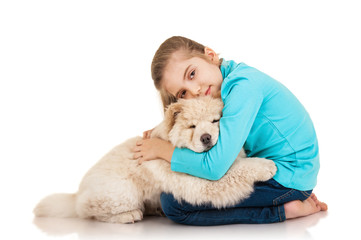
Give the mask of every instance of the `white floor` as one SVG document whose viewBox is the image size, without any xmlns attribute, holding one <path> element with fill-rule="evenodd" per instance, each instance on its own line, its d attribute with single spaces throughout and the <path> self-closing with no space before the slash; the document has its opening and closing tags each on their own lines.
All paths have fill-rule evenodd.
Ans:
<svg viewBox="0 0 361 240">
<path fill-rule="evenodd" d="M 60 240 L 67 239 L 79 239 L 83 240 L 90 239 L 197 239 L 326 239 L 330 237 L 349 239 L 360 239 L 359 229 L 360 223 L 358 216 L 360 216 L 360 209 L 352 208 L 352 201 L 345 205 L 343 197 L 336 197 L 329 202 L 329 212 L 320 213 L 306 217 L 275 224 L 256 225 L 242 224 L 207 227 L 199 227 L 187 226 L 176 224 L 163 217 L 146 217 L 143 221 L 132 224 L 113 224 L 98 222 L 93 220 L 50 218 L 34 218 L 31 212 L 33 206 L 24 197 L 24 204 L 18 205 L 8 197 L 5 201 L 10 205 L 2 205 L 2 213 L 0 239 L 56 239 Z"/>
<path fill-rule="evenodd" d="M 127 225 L 118 225 L 102 223 L 77 219 L 50 219 L 40 218 L 34 219 L 34 224 L 33 228 L 39 237 L 48 236 L 48 238 L 67 239 L 71 238 L 82 239 L 177 239 L 267 239 L 312 239 L 320 233 L 313 231 L 315 225 L 322 225 L 326 220 L 328 214 L 320 214 L 308 218 L 291 221 L 279 224 L 263 225 L 235 225 L 211 227 L 200 227 L 184 226 L 172 223 L 170 220 L 160 217 L 150 217 L 139 223 Z"/>
</svg>

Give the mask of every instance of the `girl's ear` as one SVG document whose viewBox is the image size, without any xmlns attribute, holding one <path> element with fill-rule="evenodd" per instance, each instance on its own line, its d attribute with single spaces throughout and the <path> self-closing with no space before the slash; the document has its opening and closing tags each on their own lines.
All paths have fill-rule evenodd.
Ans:
<svg viewBox="0 0 361 240">
<path fill-rule="evenodd" d="M 205 54 L 213 63 L 217 64 L 219 63 L 219 59 L 218 54 L 214 53 L 216 52 L 214 51 L 210 48 L 209 47 L 205 47 L 204 52 L 205 50 Z"/>
</svg>

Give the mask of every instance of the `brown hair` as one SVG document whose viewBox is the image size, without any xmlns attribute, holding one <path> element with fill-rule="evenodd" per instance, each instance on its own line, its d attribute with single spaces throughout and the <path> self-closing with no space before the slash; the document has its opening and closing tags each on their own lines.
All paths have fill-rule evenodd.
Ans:
<svg viewBox="0 0 361 240">
<path fill-rule="evenodd" d="M 177 101 L 177 99 L 163 88 L 162 85 L 163 74 L 169 60 L 173 53 L 179 50 L 185 50 L 185 51 L 189 58 L 194 57 L 199 57 L 209 60 L 205 55 L 205 46 L 197 42 L 187 38 L 179 36 L 173 36 L 162 43 L 154 55 L 153 60 L 151 66 L 151 72 L 155 87 L 159 90 L 164 109 L 170 104 Z"/>
</svg>

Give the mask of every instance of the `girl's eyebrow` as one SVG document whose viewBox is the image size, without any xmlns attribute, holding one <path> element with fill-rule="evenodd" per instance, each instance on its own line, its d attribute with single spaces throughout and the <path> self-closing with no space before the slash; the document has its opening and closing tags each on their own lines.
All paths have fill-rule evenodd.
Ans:
<svg viewBox="0 0 361 240">
<path fill-rule="evenodd" d="M 184 74 L 184 78 L 183 79 L 187 78 L 186 77 L 186 73 L 187 75 L 188 69 L 189 69 L 191 65 L 188 65 L 188 66 L 185 71 Z"/>
</svg>

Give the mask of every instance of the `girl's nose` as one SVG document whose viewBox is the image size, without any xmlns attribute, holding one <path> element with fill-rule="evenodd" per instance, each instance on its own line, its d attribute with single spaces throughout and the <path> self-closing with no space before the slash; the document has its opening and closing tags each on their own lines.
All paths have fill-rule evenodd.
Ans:
<svg viewBox="0 0 361 240">
<path fill-rule="evenodd" d="M 186 84 L 185 89 L 189 92 L 187 93 L 191 96 L 188 96 L 188 98 L 192 98 L 200 96 L 201 87 L 200 84 L 199 84 L 195 81 L 187 81 Z"/>
<path fill-rule="evenodd" d="M 200 90 L 201 90 L 200 86 L 193 86 L 190 90 L 192 95 L 195 97 L 198 97 L 200 94 Z"/>
</svg>

